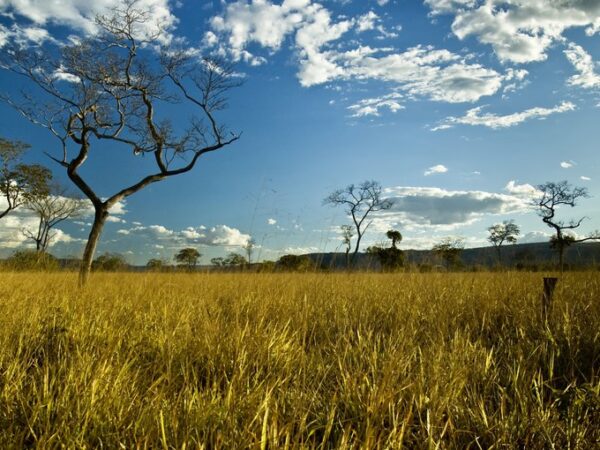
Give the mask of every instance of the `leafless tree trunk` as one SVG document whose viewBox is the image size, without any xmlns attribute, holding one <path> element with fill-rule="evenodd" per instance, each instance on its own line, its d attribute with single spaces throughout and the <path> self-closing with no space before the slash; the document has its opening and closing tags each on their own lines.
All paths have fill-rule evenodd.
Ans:
<svg viewBox="0 0 600 450">
<path fill-rule="evenodd" d="M 119 202 L 151 184 L 192 170 L 201 156 L 216 151 L 237 141 L 241 135 L 228 132 L 216 119 L 215 112 L 226 108 L 226 92 L 240 84 L 232 68 L 214 59 L 202 58 L 185 48 L 166 47 L 161 40 L 163 29 L 160 23 L 152 34 L 143 25 L 149 25 L 149 13 L 139 9 L 137 0 L 125 0 L 108 17 L 100 16 L 95 21 L 100 32 L 69 46 L 32 51 L 16 45 L 1 54 L 0 66 L 22 76 L 32 82 L 50 101 L 44 105 L 26 94 L 18 103 L 6 95 L 1 97 L 32 122 L 48 129 L 61 143 L 61 157 L 48 155 L 65 170 L 69 178 L 92 203 L 95 211 L 94 222 L 84 251 L 79 283 L 85 284 L 89 277 L 92 261 L 105 223 L 111 209 Z M 124 146 L 136 158 L 149 154 L 155 164 L 154 172 L 105 198 L 83 178 L 80 171 L 94 148 L 103 148 L 103 144 Z M 186 102 L 198 109 L 199 115 L 191 120 L 187 129 L 182 132 L 170 120 L 156 120 L 158 106 Z"/>
<path fill-rule="evenodd" d="M 84 286 L 88 281 L 91 270 L 93 259 L 102 231 L 104 225 L 109 215 L 108 211 L 103 208 L 95 211 L 94 219 L 87 242 L 85 246 L 79 276 L 79 282 L 80 286 Z"/>
</svg>

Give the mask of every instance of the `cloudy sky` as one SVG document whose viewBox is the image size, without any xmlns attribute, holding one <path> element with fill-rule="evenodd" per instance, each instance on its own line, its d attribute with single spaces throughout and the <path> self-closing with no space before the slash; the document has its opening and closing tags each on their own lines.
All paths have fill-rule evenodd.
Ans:
<svg viewBox="0 0 600 450">
<path fill-rule="evenodd" d="M 600 0 L 284 0 L 198 0 L 194 1 L 140 0 L 167 28 L 163 41 L 177 39 L 206 54 L 217 54 L 234 62 L 245 84 L 230 94 L 229 108 L 218 117 L 243 135 L 240 141 L 218 153 L 206 155 L 193 172 L 155 184 L 119 205 L 105 229 L 100 250 L 124 252 L 132 263 L 143 263 L 150 257 L 170 258 L 182 246 L 198 246 L 207 259 L 237 250 L 252 236 L 260 247 L 260 258 L 273 259 L 286 252 L 333 251 L 341 245 L 337 229 L 348 220 L 342 211 L 322 205 L 322 199 L 333 189 L 368 179 L 379 180 L 395 203 L 393 209 L 376 218 L 365 244 L 380 241 L 389 226 L 403 231 L 405 248 L 427 248 L 443 236 L 464 236 L 468 246 L 485 245 L 486 227 L 512 217 L 523 229 L 522 243 L 545 239 L 548 231 L 527 205 L 536 184 L 564 179 L 588 188 L 592 197 L 573 210 L 561 211 L 565 218 L 589 216 L 580 233 L 600 228 L 600 156 L 597 130 L 600 117 Z M 0 47 L 13 40 L 25 46 L 61 45 L 66 36 L 94 33 L 93 17 L 120 2 L 116 0 L 0 0 Z M 93 156 L 84 171 L 100 194 L 106 197 L 128 183 L 141 162 L 130 154 L 107 151 Z M 42 153 L 59 150 L 56 142 L 43 130 L 31 125 L 5 104 L 0 104 L 0 136 L 28 141 L 33 147 L 26 160 L 47 164 L 62 181 L 65 177 Z M 60 256 L 79 254 L 89 228 L 89 215 L 61 227 L 51 251 Z M 25 210 L 0 221 L 0 257 L 25 244 L 21 230 L 36 222 Z M 21 89 L 23 83 L 5 71 L 0 71 L 2 92 Z M 188 116 L 184 105 L 176 113 Z"/>
</svg>

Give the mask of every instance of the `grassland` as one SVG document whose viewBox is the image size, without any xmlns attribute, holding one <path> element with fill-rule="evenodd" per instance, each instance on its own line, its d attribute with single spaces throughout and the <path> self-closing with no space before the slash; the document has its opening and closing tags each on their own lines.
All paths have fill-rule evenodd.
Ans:
<svg viewBox="0 0 600 450">
<path fill-rule="evenodd" d="M 552 317 L 546 326 L 539 319 L 540 274 L 182 274 L 96 274 L 88 288 L 78 291 L 74 274 L 32 274 L 0 273 L 0 448 L 331 448 L 599 448 L 600 432 L 600 275 L 592 272 L 565 275 L 557 291 Z"/>
</svg>

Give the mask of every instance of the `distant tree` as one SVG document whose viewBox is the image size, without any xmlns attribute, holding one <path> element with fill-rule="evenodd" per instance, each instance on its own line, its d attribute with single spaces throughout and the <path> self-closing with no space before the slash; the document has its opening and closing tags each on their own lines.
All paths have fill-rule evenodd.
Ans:
<svg viewBox="0 0 600 450">
<path fill-rule="evenodd" d="M 593 240 L 600 240 L 600 232 L 597 231 L 584 238 L 577 239 L 571 232 L 580 227 L 586 217 L 575 220 L 571 220 L 567 223 L 561 220 L 556 217 L 557 209 L 562 206 L 575 207 L 580 199 L 588 198 L 589 196 L 587 189 L 583 187 L 575 187 L 566 181 L 560 182 L 547 182 L 537 186 L 538 196 L 531 201 L 533 205 L 537 210 L 538 214 L 546 225 L 554 230 L 555 234 L 551 239 L 551 246 L 557 250 L 559 255 L 559 266 L 562 274 L 564 267 L 564 254 L 566 249 L 573 244 Z"/>
<path fill-rule="evenodd" d="M 29 147 L 29 145 L 19 141 L 12 141 L 0 138 L 0 197 L 4 198 L 6 202 L 6 206 L 0 211 L 0 218 L 2 218 L 15 209 L 29 201 L 32 201 L 39 196 L 47 196 L 49 188 L 48 184 L 52 176 L 50 171 L 46 168 L 40 165 L 35 164 L 31 165 L 20 163 L 22 157 L 24 153 Z"/>
<path fill-rule="evenodd" d="M 219 267 L 225 266 L 225 258 L 221 257 L 215 257 L 210 260 L 212 265 Z"/>
<path fill-rule="evenodd" d="M 231 252 L 224 260 L 223 265 L 228 266 L 243 266 L 247 264 L 248 262 L 245 257 L 237 253 Z"/>
<path fill-rule="evenodd" d="M 397 248 L 397 244 L 402 241 L 403 238 L 401 233 L 399 232 L 401 231 L 394 230 L 390 230 L 386 232 L 386 236 L 392 241 L 392 248 L 396 249 Z"/>
<path fill-rule="evenodd" d="M 125 269 L 128 265 L 126 260 L 124 256 L 120 254 L 116 253 L 104 253 L 95 259 L 92 266 L 93 270 L 102 271 L 107 271 L 112 272 L 119 271 Z"/>
<path fill-rule="evenodd" d="M 356 232 L 357 239 L 351 261 L 354 263 L 359 250 L 361 241 L 366 231 L 372 222 L 368 220 L 369 216 L 373 213 L 391 208 L 393 204 L 391 200 L 382 198 L 382 187 L 377 181 L 366 181 L 358 185 L 352 184 L 342 189 L 336 190 L 324 199 L 323 203 L 327 205 L 336 206 L 342 206 L 346 208 L 346 212 L 351 216 Z"/>
<path fill-rule="evenodd" d="M 294 255 L 291 254 L 280 257 L 275 266 L 284 270 L 295 271 L 308 271 L 314 269 L 315 265 L 311 259 L 306 255 Z"/>
<path fill-rule="evenodd" d="M 35 213 L 38 219 L 38 224 L 37 229 L 33 230 L 27 229 L 22 230 L 24 235 L 35 242 L 37 251 L 42 252 L 46 252 L 50 243 L 55 236 L 53 229 L 62 222 L 79 216 L 83 213 L 87 206 L 84 200 L 74 198 L 66 196 L 64 189 L 54 182 L 49 189 L 48 193 L 31 196 L 25 203 L 26 208 Z"/>
<path fill-rule="evenodd" d="M 504 243 L 515 244 L 520 233 L 520 227 L 514 223 L 511 219 L 510 221 L 505 221 L 501 223 L 492 225 L 487 229 L 489 233 L 488 240 L 495 248 L 497 253 L 498 263 L 502 263 L 502 257 L 501 248 Z"/>
<path fill-rule="evenodd" d="M 367 249 L 367 253 L 376 256 L 383 270 L 396 270 L 400 268 L 404 265 L 404 252 L 397 247 L 398 243 L 402 240 L 402 236 L 400 232 L 395 230 L 390 230 L 385 234 L 391 241 L 391 247 L 386 248 L 381 245 L 372 246 Z"/>
<path fill-rule="evenodd" d="M 458 238 L 446 237 L 439 243 L 435 245 L 432 249 L 433 252 L 443 259 L 447 268 L 449 268 L 458 265 L 460 261 L 460 256 L 464 248 L 464 241 L 462 238 Z"/>
<path fill-rule="evenodd" d="M 168 264 L 164 260 L 156 258 L 149 259 L 146 265 L 147 269 L 151 271 L 160 271 Z"/>
<path fill-rule="evenodd" d="M 351 242 L 353 235 L 354 237 L 353 227 L 350 225 L 341 225 L 341 230 L 343 243 L 345 247 L 345 258 L 346 268 L 349 268 L 350 264 L 350 260 Z"/>
<path fill-rule="evenodd" d="M 243 248 L 245 251 L 248 264 L 252 264 L 252 258 L 256 244 L 256 241 L 252 238 L 250 238 L 244 246 Z"/>
<path fill-rule="evenodd" d="M 238 140 L 240 135 L 231 133 L 217 120 L 216 113 L 226 107 L 227 92 L 241 83 L 231 66 L 214 58 L 201 57 L 178 39 L 164 40 L 164 24 L 152 23 L 151 6 L 138 0 L 113 1 L 115 7 L 106 15 L 96 16 L 93 33 L 84 38 L 59 42 L 49 38 L 37 49 L 26 48 L 17 41 L 6 43 L 0 56 L 0 67 L 22 76 L 29 84 L 19 100 L 3 94 L 1 98 L 17 109 L 26 118 L 50 131 L 61 143 L 58 155 L 50 157 L 63 168 L 70 179 L 91 202 L 95 211 L 93 222 L 84 251 L 79 280 L 82 286 L 87 281 L 95 252 L 104 226 L 111 210 L 116 204 L 153 183 L 191 171 L 202 156 L 220 149 Z M 108 159 L 104 166 L 110 172 L 118 162 L 110 159 L 114 153 L 105 150 L 122 147 L 142 166 L 150 169 L 149 174 L 103 198 L 86 177 L 83 166 L 95 153 Z M 172 104 L 186 103 L 199 112 L 185 124 L 179 118 L 170 120 Z M 33 97 L 28 93 L 33 86 L 45 98 Z"/>
<path fill-rule="evenodd" d="M 193 269 L 197 264 L 202 255 L 197 249 L 193 248 L 184 248 L 177 253 L 174 258 L 176 262 L 180 265 L 185 266 L 189 269 Z"/>
</svg>

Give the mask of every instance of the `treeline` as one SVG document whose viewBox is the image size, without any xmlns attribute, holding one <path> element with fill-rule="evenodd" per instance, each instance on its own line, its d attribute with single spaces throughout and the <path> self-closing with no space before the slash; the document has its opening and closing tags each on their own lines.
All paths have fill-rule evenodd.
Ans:
<svg viewBox="0 0 600 450">
<path fill-rule="evenodd" d="M 179 251 L 172 260 L 151 258 L 143 267 L 129 264 L 125 256 L 117 253 L 104 253 L 93 261 L 92 270 L 100 272 L 119 272 L 123 271 L 140 272 L 257 272 L 333 272 L 338 271 L 415 272 L 451 272 L 508 270 L 523 271 L 552 271 L 558 268 L 556 251 L 547 243 L 524 244 L 512 245 L 507 248 L 501 264 L 497 260 L 497 253 L 493 247 L 462 249 L 458 250 L 452 246 L 435 250 L 401 250 L 395 247 L 393 240 L 389 247 L 381 246 L 371 246 L 364 252 L 358 253 L 353 265 L 348 267 L 345 253 L 317 253 L 301 255 L 284 255 L 273 261 L 250 262 L 246 257 L 238 253 L 231 253 L 224 257 L 211 258 L 210 264 L 199 265 L 202 255 L 195 249 L 187 248 Z M 0 262 L 0 269 L 12 271 L 33 270 L 55 271 L 62 270 L 78 271 L 82 260 L 75 258 L 58 259 L 50 254 L 29 250 L 18 250 L 9 258 Z M 564 256 L 564 270 L 600 270 L 600 242 L 573 245 Z"/>
</svg>

